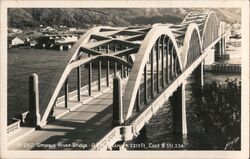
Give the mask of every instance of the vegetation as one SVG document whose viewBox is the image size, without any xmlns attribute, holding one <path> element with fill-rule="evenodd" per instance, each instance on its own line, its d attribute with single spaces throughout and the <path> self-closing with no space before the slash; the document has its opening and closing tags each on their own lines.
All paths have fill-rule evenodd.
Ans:
<svg viewBox="0 0 250 159">
<path fill-rule="evenodd" d="M 215 142 L 211 144 L 214 149 L 239 150 L 240 150 L 241 114 L 241 84 L 237 80 L 231 81 L 227 80 L 225 85 L 219 84 L 214 81 L 205 84 L 203 89 L 201 93 L 196 93 L 192 100 L 196 105 L 193 109 L 191 115 L 190 113 L 193 123 L 197 129 L 191 130 L 193 134 L 194 133 L 204 134 L 207 138 L 207 141 Z M 197 91 L 198 87 L 193 86 L 193 91 Z"/>
<path fill-rule="evenodd" d="M 110 9 L 104 8 L 8 8 L 8 27 L 37 27 L 40 25 L 48 26 L 61 25 L 65 25 L 71 27 L 76 27 L 87 28 L 93 25 L 108 25 L 117 26 L 140 25 L 144 25 L 158 23 L 180 23 L 189 11 L 199 10 L 202 11 L 208 9 L 180 8 L 108 8 Z M 230 23 L 235 22 L 240 22 L 240 9 L 221 9 L 217 8 L 215 9 L 210 9 L 215 11 L 220 19 Z"/>
</svg>

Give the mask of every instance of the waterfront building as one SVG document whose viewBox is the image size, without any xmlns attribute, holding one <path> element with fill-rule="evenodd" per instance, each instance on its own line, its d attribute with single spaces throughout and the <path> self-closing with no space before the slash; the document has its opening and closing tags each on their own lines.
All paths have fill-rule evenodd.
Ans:
<svg viewBox="0 0 250 159">
<path fill-rule="evenodd" d="M 44 35 L 46 36 L 42 36 L 39 38 L 37 48 L 55 49 L 58 50 L 66 50 L 70 49 L 73 45 L 78 39 L 78 37 L 71 35 L 57 35 L 59 36 L 53 35 Z"/>
<path fill-rule="evenodd" d="M 72 32 L 76 31 L 76 28 L 69 28 L 69 31 Z"/>
<path fill-rule="evenodd" d="M 25 43 L 25 39 L 21 37 L 8 37 L 8 47 L 11 48 L 15 48 L 21 46 L 19 45 L 24 45 Z"/>
</svg>

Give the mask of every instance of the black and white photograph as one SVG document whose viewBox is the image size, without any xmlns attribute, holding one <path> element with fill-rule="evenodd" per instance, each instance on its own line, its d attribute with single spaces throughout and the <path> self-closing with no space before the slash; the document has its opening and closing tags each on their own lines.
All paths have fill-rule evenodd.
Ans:
<svg viewBox="0 0 250 159">
<path fill-rule="evenodd" d="M 194 6 L 178 5 L 179 1 L 172 1 L 168 8 L 167 1 L 161 1 L 148 3 L 140 1 L 137 6 L 133 5 L 128 1 L 120 4 L 116 1 L 107 1 L 95 6 L 93 2 L 86 6 L 78 1 L 70 6 L 66 6 L 63 1 L 57 2 L 48 2 L 43 5 L 37 1 L 32 5 L 26 5 L 32 2 L 26 0 L 24 4 L 17 4 L 22 1 L 12 1 L 15 5 L 4 3 L 1 18 L 1 41 L 5 41 L 1 46 L 1 66 L 1 84 L 1 94 L 6 93 L 1 99 L 1 142 L 5 142 L 5 148 L 1 147 L 3 158 L 51 158 L 49 154 L 43 156 L 44 152 L 55 153 L 57 158 L 67 158 L 74 157 L 65 153 L 94 153 L 87 158 L 110 158 L 97 152 L 108 153 L 113 158 L 119 157 L 119 152 L 130 158 L 134 156 L 129 153 L 138 153 L 134 158 L 153 157 L 158 158 L 157 152 L 164 153 L 160 158 L 176 157 L 173 152 L 177 154 L 193 152 L 197 158 L 202 158 L 203 154 L 213 154 L 209 158 L 231 158 L 230 153 L 235 154 L 234 158 L 249 157 L 249 109 L 249 48 L 248 43 L 249 21 L 249 7 L 242 7 L 249 1 L 235 1 L 231 2 L 220 1 L 226 5 L 208 5 Z M 180 158 L 193 158 L 190 154 Z M 26 155 L 20 157 L 22 153 Z"/>
</svg>

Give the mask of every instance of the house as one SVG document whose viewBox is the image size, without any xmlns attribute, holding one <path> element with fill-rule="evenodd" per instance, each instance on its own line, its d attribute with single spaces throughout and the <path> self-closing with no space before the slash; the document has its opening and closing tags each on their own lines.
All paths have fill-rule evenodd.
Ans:
<svg viewBox="0 0 250 159">
<path fill-rule="evenodd" d="M 64 50 L 69 50 L 78 39 L 78 37 L 69 35 L 65 35 L 67 36 L 59 36 L 54 39 L 55 49 Z"/>
<path fill-rule="evenodd" d="M 11 48 L 15 48 L 25 44 L 25 38 L 19 37 L 8 37 L 8 47 Z"/>
<path fill-rule="evenodd" d="M 69 31 L 72 32 L 76 31 L 76 28 L 69 28 Z"/>
<path fill-rule="evenodd" d="M 53 39 L 55 44 L 59 44 L 70 43 L 75 43 L 78 39 L 78 37 L 77 36 L 69 35 L 61 35 L 59 36 L 54 36 Z"/>
<path fill-rule="evenodd" d="M 51 27 L 52 26 L 48 26 L 44 28 L 41 28 L 40 30 L 41 32 L 46 33 L 56 32 L 57 30 L 56 29 Z"/>
<path fill-rule="evenodd" d="M 28 37 L 23 38 L 25 37 L 19 37 L 15 36 L 17 37 L 8 37 L 8 48 L 16 48 L 20 46 L 24 46 L 33 47 L 38 43 L 34 40 L 32 40 Z"/>
</svg>

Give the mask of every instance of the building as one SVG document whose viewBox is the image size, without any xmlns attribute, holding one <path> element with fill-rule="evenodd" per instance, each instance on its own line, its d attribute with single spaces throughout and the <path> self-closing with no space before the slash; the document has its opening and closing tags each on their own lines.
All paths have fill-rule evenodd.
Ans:
<svg viewBox="0 0 250 159">
<path fill-rule="evenodd" d="M 59 36 L 54 39 L 54 41 L 55 49 L 64 50 L 69 50 L 74 44 L 78 39 L 78 37 L 72 35 L 68 35 L 66 36 Z"/>
<path fill-rule="evenodd" d="M 72 32 L 76 31 L 76 28 L 69 28 L 69 31 Z"/>
<path fill-rule="evenodd" d="M 54 42 L 53 41 L 53 36 L 49 35 L 43 35 L 45 36 L 41 36 L 38 40 L 38 45 L 37 43 L 36 48 L 42 49 L 46 48 L 47 49 L 51 48 Z"/>
<path fill-rule="evenodd" d="M 40 31 L 43 33 L 48 33 L 49 34 L 57 32 L 57 30 L 56 29 L 51 27 L 52 26 L 46 26 L 48 27 L 40 28 Z"/>
<path fill-rule="evenodd" d="M 25 44 L 25 38 L 17 37 L 8 37 L 8 47 L 11 48 L 15 48 Z"/>
<path fill-rule="evenodd" d="M 23 31 L 21 29 L 13 28 L 8 28 L 8 32 L 11 33 L 22 33 Z"/>
<path fill-rule="evenodd" d="M 17 37 L 8 37 L 8 48 L 16 48 L 22 46 L 22 47 L 26 46 L 27 47 L 31 47 L 31 48 L 36 46 L 37 45 L 37 41 L 33 40 L 32 40 L 28 37 L 19 37 L 15 36 Z"/>
<path fill-rule="evenodd" d="M 59 36 L 53 35 L 44 35 L 46 36 L 41 36 L 38 41 L 38 45 L 37 43 L 36 48 L 42 48 L 51 49 L 62 50 L 66 50 L 70 49 L 73 45 L 78 39 L 78 37 L 71 35 L 57 35 Z"/>
</svg>

